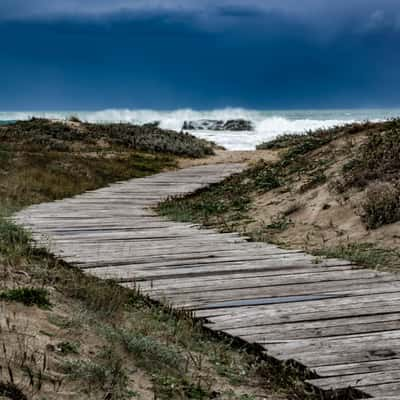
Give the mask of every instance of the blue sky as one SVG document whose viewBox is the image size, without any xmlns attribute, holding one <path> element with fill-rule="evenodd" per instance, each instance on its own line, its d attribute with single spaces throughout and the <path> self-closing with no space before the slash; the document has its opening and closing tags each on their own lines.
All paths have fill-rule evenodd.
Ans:
<svg viewBox="0 0 400 400">
<path fill-rule="evenodd" d="M 400 2 L 390 0 L 296 0 L 196 0 L 84 0 L 0 0 L 0 110 L 135 108 L 155 108 L 170 109 L 184 107 L 203 109 L 231 106 L 265 109 L 300 108 L 388 107 L 400 105 Z"/>
</svg>

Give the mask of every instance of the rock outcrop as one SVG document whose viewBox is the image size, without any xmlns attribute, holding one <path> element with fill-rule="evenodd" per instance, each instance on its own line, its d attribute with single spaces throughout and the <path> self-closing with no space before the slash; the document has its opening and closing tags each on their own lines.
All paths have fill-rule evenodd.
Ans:
<svg viewBox="0 0 400 400">
<path fill-rule="evenodd" d="M 242 119 L 237 119 L 225 121 L 221 120 L 216 120 L 202 119 L 204 120 L 190 121 L 185 121 L 183 125 L 183 130 L 201 130 L 224 131 L 249 131 L 254 130 L 252 122 Z"/>
</svg>

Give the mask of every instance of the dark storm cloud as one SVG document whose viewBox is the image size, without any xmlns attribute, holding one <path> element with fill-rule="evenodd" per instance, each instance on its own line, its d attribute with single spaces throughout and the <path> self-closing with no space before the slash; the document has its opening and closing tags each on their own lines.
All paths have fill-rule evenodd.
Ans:
<svg viewBox="0 0 400 400">
<path fill-rule="evenodd" d="M 398 0 L 339 0 L 333 1 L 325 0 L 220 0 L 115 0 L 111 2 L 107 0 L 31 0 L 1 0 L 0 5 L 0 18 L 5 19 L 30 18 L 45 18 L 57 16 L 77 17 L 82 16 L 105 16 L 128 11 L 135 13 L 161 13 L 165 12 L 178 13 L 197 13 L 206 14 L 214 17 L 219 15 L 244 16 L 266 13 L 273 11 L 310 21 L 319 22 L 321 17 L 329 18 L 331 21 L 335 19 L 339 22 L 355 16 L 362 18 L 366 24 L 373 24 L 391 20 L 394 25 L 398 25 L 400 13 Z"/>
<path fill-rule="evenodd" d="M 334 1 L 301 0 L 196 0 L 31 0 L 0 0 L 0 27 L 1 49 L 0 76 L 0 108 L 71 108 L 150 107 L 156 108 L 245 106 L 257 108 L 378 106 L 400 105 L 400 80 L 398 76 L 400 65 L 400 7 L 397 0 L 338 0 Z"/>
</svg>

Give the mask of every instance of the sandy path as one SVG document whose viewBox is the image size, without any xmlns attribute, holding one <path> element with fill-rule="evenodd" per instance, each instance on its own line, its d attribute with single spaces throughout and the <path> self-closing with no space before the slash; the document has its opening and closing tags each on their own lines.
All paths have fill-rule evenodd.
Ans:
<svg viewBox="0 0 400 400">
<path fill-rule="evenodd" d="M 194 159 L 182 158 L 179 161 L 179 168 L 187 168 L 192 166 L 203 165 L 226 163 L 254 163 L 261 160 L 273 162 L 277 161 L 279 157 L 278 152 L 269 150 L 260 150 L 240 151 L 236 151 L 216 150 L 216 154 L 210 157 L 198 159 Z"/>
</svg>

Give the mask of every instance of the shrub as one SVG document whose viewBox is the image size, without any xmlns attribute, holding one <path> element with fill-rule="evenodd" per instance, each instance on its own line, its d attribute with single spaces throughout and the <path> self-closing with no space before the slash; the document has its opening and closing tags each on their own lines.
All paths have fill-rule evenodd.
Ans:
<svg viewBox="0 0 400 400">
<path fill-rule="evenodd" d="M 0 292 L 0 299 L 7 301 L 13 301 L 22 303 L 27 306 L 31 306 L 36 305 L 42 308 L 48 308 L 51 304 L 48 298 L 48 291 L 42 288 L 19 288 L 15 289 L 12 289 Z"/>
<path fill-rule="evenodd" d="M 284 215 L 278 215 L 274 217 L 273 217 L 270 224 L 266 225 L 265 228 L 268 229 L 277 231 L 282 232 L 288 229 L 290 225 L 293 225 L 293 222 Z"/>
<path fill-rule="evenodd" d="M 128 352 L 134 354 L 139 365 L 145 368 L 149 371 L 162 370 L 166 368 L 179 371 L 184 366 L 184 359 L 178 351 L 171 345 L 167 345 L 149 336 L 125 330 L 117 330 L 109 334 L 114 338 L 120 341 Z"/>
<path fill-rule="evenodd" d="M 128 381 L 128 377 L 123 365 L 123 360 L 116 354 L 115 349 L 109 348 L 96 356 L 94 360 L 68 360 L 62 364 L 63 371 L 68 375 L 71 380 L 82 381 L 83 385 L 83 391 L 91 394 L 97 390 L 101 390 L 107 393 L 106 398 L 112 400 L 123 400 L 131 398 L 131 394 L 127 389 Z"/>
<path fill-rule="evenodd" d="M 363 202 L 362 207 L 363 213 L 362 218 L 367 227 L 371 229 L 379 228 L 380 226 L 400 221 L 400 189 L 398 185 L 397 186 L 393 184 L 385 182 L 386 183 L 375 183 L 370 186 L 366 192 L 366 200 Z"/>
<path fill-rule="evenodd" d="M 57 344 L 57 348 L 61 353 L 65 355 L 70 354 L 79 354 L 79 343 L 65 341 Z"/>
<path fill-rule="evenodd" d="M 299 189 L 300 193 L 304 193 L 321 185 L 327 182 L 327 178 L 324 172 L 320 170 L 318 170 L 311 176 L 307 182 L 302 185 Z"/>
<path fill-rule="evenodd" d="M 22 390 L 17 387 L 14 383 L 5 383 L 0 381 L 0 398 L 4 398 L 14 400 L 26 400 L 28 399 L 26 395 L 22 392 Z"/>
<path fill-rule="evenodd" d="M 272 167 L 265 166 L 265 167 L 258 171 L 258 172 L 255 178 L 255 183 L 257 188 L 260 189 L 267 191 L 280 187 L 281 185 L 277 171 L 271 166 Z"/>
</svg>

